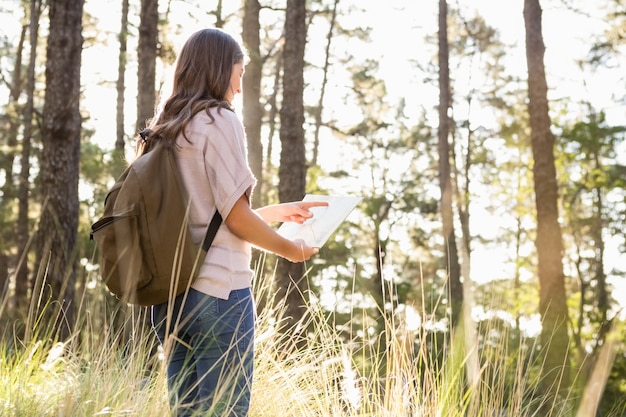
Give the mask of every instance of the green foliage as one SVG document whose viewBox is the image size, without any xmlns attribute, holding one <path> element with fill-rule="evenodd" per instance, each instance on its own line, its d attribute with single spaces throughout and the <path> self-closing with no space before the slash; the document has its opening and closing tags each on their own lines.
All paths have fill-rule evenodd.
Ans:
<svg viewBox="0 0 626 417">
<path fill-rule="evenodd" d="M 102 204 L 110 186 L 112 185 L 112 181 L 120 175 L 123 167 L 126 163 L 120 155 L 115 151 L 107 151 L 96 144 L 91 142 L 83 142 L 81 145 L 81 181 L 86 185 L 92 188 L 93 192 L 88 194 L 84 203 L 91 207 L 98 207 Z"/>
<path fill-rule="evenodd" d="M 578 340 L 588 340 L 594 350 L 601 345 L 606 334 L 605 327 L 616 302 L 611 296 L 611 287 L 607 277 L 623 274 L 626 270 L 605 270 L 603 252 L 610 239 L 620 239 L 620 233 L 606 233 L 610 230 L 618 231 L 623 229 L 623 222 L 620 218 L 618 205 L 611 205 L 609 201 L 618 201 L 626 196 L 622 186 L 624 179 L 619 177 L 620 166 L 617 159 L 616 149 L 624 141 L 626 126 L 612 126 L 607 123 L 604 112 L 597 113 L 589 106 L 586 120 L 579 120 L 565 125 L 557 143 L 559 167 L 562 173 L 560 180 L 563 199 L 562 205 L 565 219 L 564 229 L 569 237 L 566 241 L 566 256 L 575 267 L 571 275 L 579 281 L 573 288 L 578 294 L 577 302 L 571 302 L 576 324 L 574 331 L 579 333 Z M 626 242 L 622 233 L 620 245 Z"/>
</svg>

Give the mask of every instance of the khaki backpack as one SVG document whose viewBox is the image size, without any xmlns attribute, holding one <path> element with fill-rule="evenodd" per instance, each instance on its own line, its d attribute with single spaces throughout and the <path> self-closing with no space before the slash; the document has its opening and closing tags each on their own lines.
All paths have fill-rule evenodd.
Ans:
<svg viewBox="0 0 626 417">
<path fill-rule="evenodd" d="M 131 304 L 146 306 L 163 303 L 186 291 L 197 274 L 222 220 L 217 211 L 207 229 L 207 233 L 201 248 L 191 242 L 188 227 L 188 213 L 181 180 L 173 150 L 165 146 L 164 141 L 158 141 L 150 151 L 138 158 L 129 165 L 110 190 L 105 200 L 103 216 L 91 226 L 91 239 L 95 240 L 99 253 L 99 267 L 101 276 L 108 289 L 121 300 Z"/>
</svg>

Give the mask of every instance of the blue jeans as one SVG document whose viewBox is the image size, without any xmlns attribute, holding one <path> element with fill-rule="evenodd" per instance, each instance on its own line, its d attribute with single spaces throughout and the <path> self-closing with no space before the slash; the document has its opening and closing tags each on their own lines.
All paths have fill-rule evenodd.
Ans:
<svg viewBox="0 0 626 417">
<path fill-rule="evenodd" d="M 176 416 L 221 416 L 244 417 L 248 414 L 253 373 L 254 339 L 254 304 L 250 288 L 232 291 L 228 300 L 224 300 L 204 294 L 191 288 L 187 295 L 181 294 L 174 301 L 172 306 L 168 302 L 152 307 L 152 321 L 154 329 L 164 349 L 167 360 L 168 387 L 170 394 L 170 403 Z"/>
</svg>

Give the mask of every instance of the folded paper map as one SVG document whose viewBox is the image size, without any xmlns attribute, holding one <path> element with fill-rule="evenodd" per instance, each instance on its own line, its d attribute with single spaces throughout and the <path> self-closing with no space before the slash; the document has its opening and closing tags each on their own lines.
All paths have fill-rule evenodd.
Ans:
<svg viewBox="0 0 626 417">
<path fill-rule="evenodd" d="M 308 246 L 320 248 L 324 245 L 329 238 L 337 229 L 361 200 L 361 197 L 346 196 L 318 195 L 308 194 L 304 197 L 303 201 L 315 201 L 328 202 L 328 206 L 317 207 L 313 207 L 309 209 L 314 216 L 301 224 L 289 222 L 284 223 L 278 228 L 277 232 L 284 237 L 293 240 L 303 240 Z"/>
</svg>

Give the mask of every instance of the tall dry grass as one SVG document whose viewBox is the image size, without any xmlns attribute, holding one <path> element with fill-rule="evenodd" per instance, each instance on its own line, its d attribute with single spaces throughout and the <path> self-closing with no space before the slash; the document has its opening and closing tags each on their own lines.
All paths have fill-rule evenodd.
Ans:
<svg viewBox="0 0 626 417">
<path fill-rule="evenodd" d="M 255 378 L 250 416 L 268 416 L 336 417 L 351 416 L 371 417 L 428 416 L 436 417 L 477 416 L 493 417 L 516 416 L 541 416 L 538 373 L 532 367 L 534 346 L 519 338 L 514 346 L 505 330 L 495 324 L 483 323 L 475 333 L 482 343 L 468 344 L 463 328 L 457 329 L 452 338 L 445 334 L 436 342 L 431 332 L 421 328 L 410 328 L 404 320 L 390 315 L 370 317 L 364 309 L 347 324 L 352 330 L 348 336 L 329 322 L 328 315 L 312 302 L 301 325 L 306 343 L 281 330 L 283 306 L 263 309 L 258 316 L 256 333 Z M 0 348 L 0 416 L 12 417 L 73 416 L 167 416 L 169 408 L 162 356 L 157 349 L 154 336 L 146 325 L 147 310 L 111 310 L 107 302 L 86 293 L 80 305 L 79 319 L 69 341 L 55 341 L 47 326 L 36 317 L 26 319 L 28 339 L 19 340 L 6 330 Z M 552 404 L 550 416 L 586 416 L 576 394 Z M 468 361 L 479 347 L 479 363 L 474 375 L 467 377 Z M 382 320 L 383 334 L 371 333 L 367 327 L 373 319 Z M 257 280 L 255 291 L 258 297 L 266 297 L 270 287 Z M 518 354 L 528 349 L 532 352 L 526 356 Z M 7 311 L 2 304 L 0 317 Z M 498 338 L 490 337 L 498 331 Z"/>
</svg>

